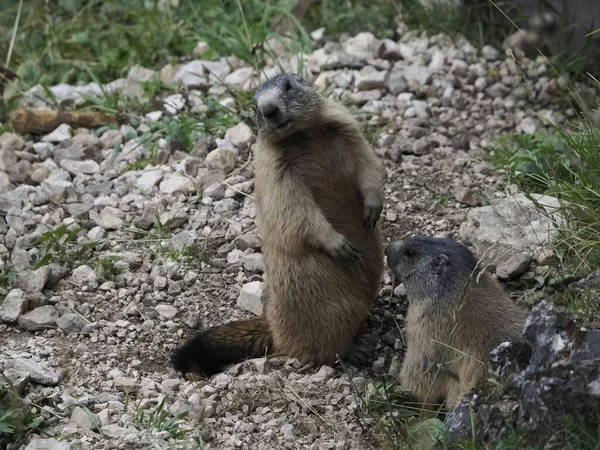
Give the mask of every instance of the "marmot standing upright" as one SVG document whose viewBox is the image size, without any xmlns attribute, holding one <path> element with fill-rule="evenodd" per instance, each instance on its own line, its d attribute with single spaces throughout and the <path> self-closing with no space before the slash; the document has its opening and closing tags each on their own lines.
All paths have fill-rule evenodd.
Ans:
<svg viewBox="0 0 600 450">
<path fill-rule="evenodd" d="M 401 387 L 411 389 L 424 410 L 433 410 L 445 400 L 447 409 L 453 409 L 461 396 L 473 388 L 486 373 L 490 351 L 503 342 L 517 340 L 521 335 L 527 314 L 513 303 L 496 280 L 478 266 L 477 259 L 465 245 L 450 239 L 420 236 L 391 244 L 386 248 L 387 263 L 398 280 L 404 283 L 409 301 L 406 323 L 407 350 L 400 374 Z"/>
<path fill-rule="evenodd" d="M 355 119 L 343 106 L 321 96 L 299 76 L 283 73 L 264 83 L 254 95 L 258 140 L 255 162 L 256 221 L 261 236 L 265 268 L 264 298 L 265 315 L 248 320 L 230 322 L 201 332 L 175 352 L 173 359 L 175 368 L 183 372 L 196 372 L 209 375 L 245 358 L 276 354 L 297 358 L 304 363 L 333 364 L 337 355 L 343 358 L 352 354 L 353 340 L 370 311 L 384 270 L 382 244 L 376 224 L 382 211 L 385 170 L 363 136 Z"/>
</svg>

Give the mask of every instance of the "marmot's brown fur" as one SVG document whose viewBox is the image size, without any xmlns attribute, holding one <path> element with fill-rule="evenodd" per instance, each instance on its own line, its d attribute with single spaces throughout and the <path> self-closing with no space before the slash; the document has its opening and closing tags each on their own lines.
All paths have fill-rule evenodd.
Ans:
<svg viewBox="0 0 600 450">
<path fill-rule="evenodd" d="M 337 355 L 343 358 L 350 355 L 354 338 L 369 313 L 376 295 L 384 267 L 382 245 L 376 225 L 382 210 L 385 169 L 364 138 L 356 121 L 344 107 L 319 95 L 300 76 L 284 74 L 273 78 L 261 86 L 255 95 L 258 142 L 255 160 L 255 192 L 257 225 L 261 236 L 265 268 L 264 298 L 265 315 L 253 319 L 229 323 L 201 332 L 174 354 L 174 367 L 184 372 L 197 372 L 208 375 L 244 358 L 263 356 L 268 353 L 294 357 L 305 363 L 334 364 Z"/>
<path fill-rule="evenodd" d="M 407 350 L 400 374 L 400 386 L 411 389 L 424 410 L 435 410 L 445 400 L 447 409 L 453 409 L 461 397 L 478 383 L 486 374 L 490 351 L 503 342 L 517 340 L 521 335 L 527 314 L 513 303 L 496 280 L 477 266 L 477 259 L 466 246 L 453 240 L 420 236 L 391 244 L 386 248 L 387 262 L 397 280 L 403 282 L 407 292 L 409 303 L 406 321 Z"/>
</svg>

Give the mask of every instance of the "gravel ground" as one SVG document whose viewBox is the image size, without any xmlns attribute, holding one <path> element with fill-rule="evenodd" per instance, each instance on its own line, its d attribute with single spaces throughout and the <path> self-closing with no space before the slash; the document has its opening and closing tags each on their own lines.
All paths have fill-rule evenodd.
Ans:
<svg viewBox="0 0 600 450">
<path fill-rule="evenodd" d="M 296 361 L 283 358 L 249 360 L 208 381 L 187 381 L 169 367 L 169 353 L 198 328 L 250 317 L 261 308 L 257 301 L 263 267 L 254 221 L 252 147 L 256 137 L 243 123 L 217 138 L 200 140 L 189 155 L 160 139 L 159 165 L 123 172 L 124 168 L 148 156 L 149 144 L 139 142 L 158 116 L 179 116 L 186 107 L 203 110 L 202 96 L 174 95 L 136 127 L 126 124 L 115 130 L 73 130 L 65 125 L 38 140 L 5 132 L 0 138 L 0 249 L 20 275 L 18 285 L 1 290 L 0 299 L 6 296 L 0 311 L 0 371 L 26 394 L 25 399 L 45 407 L 55 438 L 32 437 L 26 449 L 129 449 L 198 448 L 231 449 L 373 449 L 369 431 L 374 424 L 362 403 L 372 381 L 397 374 L 404 347 L 401 331 L 407 306 L 400 286 L 393 295 L 388 272 L 365 330 L 377 345 L 371 367 L 303 367 Z M 457 237 L 468 213 L 505 194 L 505 185 L 483 160 L 497 135 L 527 133 L 543 127 L 538 114 L 560 124 L 574 113 L 558 100 L 559 81 L 544 77 L 547 67 L 542 59 L 513 58 L 487 46 L 478 51 L 466 41 L 454 43 L 445 35 L 428 36 L 402 29 L 400 42 L 379 41 L 366 32 L 339 42 L 318 43 L 314 53 L 305 57 L 313 83 L 365 115 L 377 151 L 388 171 L 381 231 L 387 242 L 415 234 Z M 254 89 L 258 82 L 253 71 L 232 57 L 213 62 L 193 61 L 160 73 L 182 83 L 191 94 L 205 91 L 231 105 L 226 89 L 212 77 L 206 80 L 192 74 L 206 66 L 234 89 Z M 92 240 L 100 241 L 92 256 L 73 261 L 72 271 L 65 260 L 36 270 L 30 262 L 44 255 L 31 243 L 44 232 L 74 222 L 85 228 L 76 240 L 75 249 Z M 94 86 L 61 86 L 52 88 L 59 103 L 79 103 L 81 91 L 94 92 Z M 95 261 L 115 255 L 123 272 L 114 278 L 103 276 Z M 131 93 L 151 71 L 137 67 L 117 86 Z M 170 417 L 188 409 L 188 419 L 170 427 L 166 419 L 156 419 L 164 399 L 163 414 Z M 296 57 L 281 53 L 285 70 L 295 70 Z M 35 87 L 27 102 L 36 106 Z M 190 435 L 176 436 L 183 429 L 192 429 Z M 270 76 L 279 70 L 274 66 L 265 70 Z M 196 246 L 192 260 L 183 258 Z"/>
</svg>

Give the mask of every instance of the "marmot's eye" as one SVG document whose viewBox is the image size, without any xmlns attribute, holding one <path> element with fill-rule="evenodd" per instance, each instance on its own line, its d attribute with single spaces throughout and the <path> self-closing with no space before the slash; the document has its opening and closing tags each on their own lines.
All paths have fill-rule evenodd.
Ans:
<svg viewBox="0 0 600 450">
<path fill-rule="evenodd" d="M 408 257 L 412 257 L 415 256 L 416 252 L 414 250 L 410 249 L 406 249 L 404 252 L 404 255 Z"/>
<path fill-rule="evenodd" d="M 289 92 L 292 88 L 292 86 L 289 80 L 286 80 L 285 83 L 284 87 L 286 92 Z"/>
</svg>

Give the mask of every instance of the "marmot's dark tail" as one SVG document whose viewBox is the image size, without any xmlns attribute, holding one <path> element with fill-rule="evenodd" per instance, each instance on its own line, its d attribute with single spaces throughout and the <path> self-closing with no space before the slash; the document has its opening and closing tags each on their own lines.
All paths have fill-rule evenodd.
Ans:
<svg viewBox="0 0 600 450">
<path fill-rule="evenodd" d="M 247 358 L 260 357 L 273 351 L 273 341 L 270 329 L 265 317 L 261 316 L 251 319 L 231 322 L 202 331 L 174 352 L 171 359 L 175 369 L 183 373 L 196 373 L 206 376 L 219 372 L 227 365 L 240 362 Z"/>
</svg>

